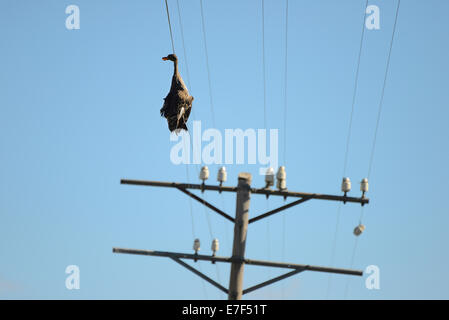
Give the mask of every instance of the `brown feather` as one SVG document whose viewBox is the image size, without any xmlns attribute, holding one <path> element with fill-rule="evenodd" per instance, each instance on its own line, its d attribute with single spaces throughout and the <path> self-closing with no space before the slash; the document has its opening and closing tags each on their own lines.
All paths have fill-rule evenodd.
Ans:
<svg viewBox="0 0 449 320">
<path fill-rule="evenodd" d="M 164 99 L 164 104 L 160 111 L 160 114 L 167 119 L 169 130 L 178 132 L 181 130 L 188 130 L 186 124 L 190 115 L 194 97 L 190 96 L 182 78 L 178 71 L 178 61 L 176 55 L 173 54 L 166 57 L 174 63 L 174 73 L 172 79 L 170 91 Z M 184 113 L 178 121 L 178 116 L 180 113 L 182 108 L 184 108 Z"/>
</svg>

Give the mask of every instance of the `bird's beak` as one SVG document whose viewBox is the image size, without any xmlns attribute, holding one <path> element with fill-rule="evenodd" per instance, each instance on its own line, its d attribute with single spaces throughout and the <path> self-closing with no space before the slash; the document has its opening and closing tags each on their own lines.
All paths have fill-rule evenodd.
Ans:
<svg viewBox="0 0 449 320">
<path fill-rule="evenodd" d="M 169 60 L 168 57 L 163 57 L 162 60 L 167 61 L 165 60 Z"/>
</svg>

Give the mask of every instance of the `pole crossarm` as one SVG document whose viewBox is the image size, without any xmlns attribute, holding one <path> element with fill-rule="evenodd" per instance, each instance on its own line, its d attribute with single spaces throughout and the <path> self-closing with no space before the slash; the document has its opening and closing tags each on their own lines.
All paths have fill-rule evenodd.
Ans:
<svg viewBox="0 0 449 320">
<path fill-rule="evenodd" d="M 276 209 L 274 209 L 265 213 L 250 219 L 249 219 L 248 223 L 256 222 L 257 221 L 272 215 L 281 211 L 289 208 L 304 202 L 312 198 L 308 197 L 305 197 L 298 200 L 294 201 L 290 203 L 280 207 Z"/>
<path fill-rule="evenodd" d="M 250 192 L 253 194 L 262 194 L 268 196 L 281 196 L 285 198 L 289 197 L 315 199 L 335 201 L 358 203 L 363 204 L 369 204 L 369 198 L 363 197 L 353 197 L 333 195 L 313 193 L 295 192 L 284 190 L 283 191 L 264 188 L 250 188 Z M 237 187 L 220 186 L 201 184 L 191 184 L 171 182 L 152 181 L 125 179 L 121 179 L 121 184 L 148 186 L 166 187 L 186 189 L 207 190 L 225 192 L 237 192 Z"/>
<path fill-rule="evenodd" d="M 341 274 L 361 276 L 363 275 L 363 271 L 359 270 L 347 269 L 327 267 L 308 265 L 298 264 L 286 263 L 266 261 L 256 260 L 245 259 L 244 262 L 245 264 L 262 266 L 273 267 L 293 269 L 301 269 L 304 271 L 308 271 L 323 272 Z"/>
<path fill-rule="evenodd" d="M 134 249 L 120 248 L 113 248 L 113 252 L 116 253 L 131 254 L 142 255 L 155 256 L 173 258 L 177 258 L 194 260 L 198 260 L 216 262 L 231 262 L 231 258 L 227 257 L 213 256 L 197 254 L 178 253 L 174 252 L 157 251 L 149 250 Z"/>
<path fill-rule="evenodd" d="M 225 262 L 229 263 L 236 262 L 243 262 L 243 264 L 292 269 L 306 271 L 324 272 L 342 274 L 362 276 L 364 271 L 357 270 L 336 268 L 318 266 L 299 264 L 276 262 L 257 260 L 245 259 L 241 260 L 230 257 L 225 257 L 194 254 L 159 251 L 137 249 L 117 248 L 113 248 L 114 253 L 130 254 L 154 256 L 183 259 L 198 260 L 216 262 Z"/>
<path fill-rule="evenodd" d="M 235 221 L 236 220 L 221 210 L 211 204 L 202 198 L 190 192 L 184 188 L 178 187 L 176 188 L 188 195 L 202 204 L 219 214 L 230 221 L 234 223 Z"/>
<path fill-rule="evenodd" d="M 220 186 L 197 184 L 181 183 L 171 182 L 151 181 L 143 180 L 121 179 L 121 184 L 148 186 L 166 187 L 177 188 L 189 189 L 204 190 L 220 191 L 231 192 L 236 192 L 238 188 L 234 187 Z"/>
<path fill-rule="evenodd" d="M 278 190 L 274 190 L 263 188 L 252 188 L 250 193 L 257 194 L 261 194 L 271 196 L 282 196 L 285 198 L 290 197 L 315 199 L 336 201 L 358 203 L 365 204 L 369 204 L 369 198 L 364 197 L 356 198 L 358 197 L 353 197 L 333 195 L 313 193 L 297 192 L 290 191 L 284 190 L 285 191 Z"/>
</svg>

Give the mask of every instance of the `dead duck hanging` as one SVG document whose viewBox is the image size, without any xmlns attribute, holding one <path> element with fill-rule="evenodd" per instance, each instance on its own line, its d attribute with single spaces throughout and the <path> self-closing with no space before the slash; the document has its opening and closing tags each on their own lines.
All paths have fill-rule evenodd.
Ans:
<svg viewBox="0 0 449 320">
<path fill-rule="evenodd" d="M 177 133 L 184 129 L 184 130 L 188 131 L 186 124 L 190 114 L 194 97 L 190 96 L 187 88 L 178 70 L 178 57 L 174 54 L 169 54 L 168 56 L 161 58 L 165 61 L 169 60 L 174 62 L 174 71 L 170 90 L 168 94 L 164 99 L 163 107 L 160 110 L 160 114 L 167 119 L 169 129 L 172 133 L 174 131 Z"/>
</svg>

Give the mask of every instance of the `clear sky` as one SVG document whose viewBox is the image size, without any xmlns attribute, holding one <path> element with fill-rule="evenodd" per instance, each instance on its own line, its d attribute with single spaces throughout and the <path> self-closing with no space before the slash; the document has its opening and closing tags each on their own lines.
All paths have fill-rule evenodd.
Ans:
<svg viewBox="0 0 449 320">
<path fill-rule="evenodd" d="M 165 258 L 112 254 L 112 247 L 192 252 L 193 236 L 202 239 L 202 253 L 210 254 L 211 235 L 220 239 L 220 256 L 231 255 L 232 226 L 224 219 L 193 202 L 193 233 L 188 198 L 177 190 L 119 185 L 120 178 L 197 182 L 197 167 L 181 165 L 170 162 L 171 143 L 166 121 L 158 113 L 170 85 L 172 65 L 160 58 L 172 52 L 164 1 L 43 0 L 39 1 L 2 0 L 0 6 L 0 298 L 217 299 L 225 296 L 184 268 Z M 369 202 L 364 214 L 365 232 L 359 237 L 353 268 L 363 270 L 371 264 L 380 267 L 380 290 L 367 290 L 364 278 L 352 277 L 345 295 L 348 276 L 333 276 L 330 282 L 327 274 L 306 272 L 250 294 L 245 298 L 338 299 L 449 298 L 449 206 L 447 202 L 449 174 L 449 89 L 448 0 L 403 0 L 400 8 L 370 181 Z M 286 164 L 288 189 L 297 191 L 339 194 L 365 0 L 330 1 L 289 0 L 287 126 L 283 125 L 284 107 L 285 1 L 265 0 L 266 103 L 268 127 L 279 129 L 280 163 Z M 263 129 L 262 19 L 260 1 L 227 1 L 203 0 L 216 128 L 223 132 L 225 128 Z M 249 226 L 246 254 L 248 258 L 350 268 L 355 238 L 352 231 L 359 221 L 361 206 L 349 203 L 341 207 L 335 254 L 331 260 L 338 203 L 315 200 L 285 211 L 286 230 L 284 234 L 282 213 Z M 366 177 L 397 1 L 369 0 L 380 8 L 380 30 L 366 30 L 361 62 L 346 175 L 352 179 L 352 196 L 360 196 L 358 181 Z M 190 79 L 189 88 L 195 98 L 191 120 L 201 120 L 204 129 L 213 127 L 199 1 L 180 1 Z M 169 0 L 175 46 L 182 74 L 186 80 L 186 58 L 183 53 L 176 0 Z M 227 165 L 229 186 L 236 185 L 239 171 L 253 173 L 253 187 L 263 187 L 263 177 L 258 175 L 259 165 Z M 245 288 L 275 276 L 282 271 L 246 266 Z M 206 274 L 228 287 L 229 265 L 197 263 Z M 207 199 L 233 216 L 235 205 L 234 194 L 204 193 Z M 267 199 L 253 194 L 250 217 L 283 204 L 283 199 Z M 66 6 L 73 4 L 80 6 L 80 30 L 66 30 Z M 67 265 L 80 267 L 80 290 L 68 290 L 65 286 Z M 287 134 L 287 156 L 282 158 L 284 129 Z M 210 165 L 212 184 L 219 165 Z M 210 214 L 211 232 L 205 215 Z"/>
</svg>

